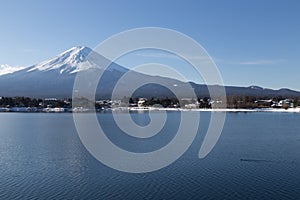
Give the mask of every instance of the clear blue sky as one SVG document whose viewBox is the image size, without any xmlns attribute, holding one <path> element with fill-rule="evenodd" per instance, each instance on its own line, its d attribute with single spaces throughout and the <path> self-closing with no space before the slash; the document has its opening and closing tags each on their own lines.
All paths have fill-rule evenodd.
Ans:
<svg viewBox="0 0 300 200">
<path fill-rule="evenodd" d="M 105 1 L 95 0 L 78 1 L 64 0 L 53 0 L 49 1 L 31 0 L 22 1 L 14 0 L 1 0 L 0 5 L 0 64 L 28 66 L 50 58 L 74 46 L 86 46 L 93 48 L 103 40 L 112 35 L 125 30 L 138 27 L 153 26 L 169 28 L 179 31 L 193 38 L 201 44 L 215 60 L 223 77 L 225 84 L 234 85 L 248 86 L 253 84 L 273 88 L 280 88 L 285 87 L 300 90 L 299 78 L 300 72 L 300 1 L 284 0 L 280 1 L 270 0 L 229 0 L 185 1 L 137 0 L 119 1 L 109 0 Z"/>
</svg>

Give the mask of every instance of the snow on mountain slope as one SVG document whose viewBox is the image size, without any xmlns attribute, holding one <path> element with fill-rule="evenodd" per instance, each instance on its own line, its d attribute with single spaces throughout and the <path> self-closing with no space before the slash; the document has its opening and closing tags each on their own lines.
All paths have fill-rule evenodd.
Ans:
<svg viewBox="0 0 300 200">
<path fill-rule="evenodd" d="M 81 46 L 77 46 L 79 47 L 74 47 L 64 52 L 49 60 L 40 63 L 28 68 L 26 72 L 45 72 L 50 71 L 59 72 L 59 74 L 75 74 L 80 71 L 85 70 L 96 67 L 97 68 L 101 68 L 103 63 L 110 63 L 107 59 L 98 54 L 91 49 L 87 47 Z M 116 70 L 124 73 L 129 70 L 114 63 L 106 70 Z"/>
<path fill-rule="evenodd" d="M 1 64 L 0 67 L 0 76 L 3 75 L 13 73 L 20 70 L 24 69 L 24 67 L 16 66 L 12 66 L 5 64 Z"/>
<path fill-rule="evenodd" d="M 58 55 L 52 59 L 43 62 L 39 64 L 33 66 L 28 69 L 27 72 L 30 72 L 38 70 L 38 71 L 42 71 L 59 70 L 60 74 L 65 73 L 74 73 L 79 71 L 78 67 L 80 63 L 84 62 L 87 57 L 92 50 L 91 49 L 87 47 L 80 46 L 78 47 L 74 47 Z"/>
</svg>

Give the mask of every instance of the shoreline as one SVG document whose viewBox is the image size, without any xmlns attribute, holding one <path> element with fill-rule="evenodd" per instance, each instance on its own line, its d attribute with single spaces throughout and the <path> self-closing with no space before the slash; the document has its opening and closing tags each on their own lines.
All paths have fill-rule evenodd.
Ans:
<svg viewBox="0 0 300 200">
<path fill-rule="evenodd" d="M 263 108 L 245 109 L 237 109 L 225 108 L 207 109 L 203 108 L 195 109 L 191 109 L 173 108 L 140 108 L 142 109 L 137 108 L 131 109 L 133 108 L 129 108 L 130 111 L 189 111 L 208 112 L 277 112 L 296 113 L 300 113 L 300 107 L 296 107 L 298 108 L 291 108 L 287 109 L 279 108 Z"/>
<path fill-rule="evenodd" d="M 286 109 L 280 108 L 263 108 L 245 109 L 223 108 L 210 109 L 204 108 L 187 109 L 183 108 L 166 108 L 144 107 L 118 107 L 116 108 L 111 108 L 94 110 L 83 108 L 79 108 L 69 109 L 63 108 L 41 109 L 41 110 L 29 108 L 25 108 L 17 110 L 12 110 L 1 108 L 0 109 L 0 113 L 91 113 L 95 111 L 97 112 L 95 113 L 109 113 L 111 112 L 116 113 L 135 112 L 140 113 L 152 111 L 151 112 L 159 111 L 190 112 L 220 112 L 237 113 L 241 112 L 245 113 L 262 112 L 266 112 L 289 113 L 300 113 L 300 107 Z"/>
</svg>

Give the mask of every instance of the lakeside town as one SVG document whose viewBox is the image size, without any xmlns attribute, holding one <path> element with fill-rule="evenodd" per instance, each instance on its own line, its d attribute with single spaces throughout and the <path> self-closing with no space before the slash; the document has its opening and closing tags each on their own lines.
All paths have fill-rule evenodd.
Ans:
<svg viewBox="0 0 300 200">
<path fill-rule="evenodd" d="M 216 109 L 218 104 L 223 103 L 218 100 L 213 100 L 207 97 L 195 99 L 191 98 L 183 98 L 179 100 L 176 98 L 131 98 L 125 97 L 120 100 L 98 100 L 94 103 L 86 99 L 79 99 L 74 106 L 71 98 L 65 99 L 50 98 L 40 99 L 25 97 L 0 97 L 0 112 L 23 112 L 36 113 L 40 112 L 45 113 L 89 112 L 94 111 L 98 112 L 121 111 L 127 110 L 131 111 L 164 110 L 188 110 L 211 111 L 227 111 L 231 112 L 244 111 L 283 111 L 300 112 L 300 100 L 297 98 L 285 98 L 279 97 L 267 99 L 245 96 L 237 97 L 239 96 L 229 96 L 227 99 L 227 103 L 226 108 L 220 109 Z"/>
</svg>

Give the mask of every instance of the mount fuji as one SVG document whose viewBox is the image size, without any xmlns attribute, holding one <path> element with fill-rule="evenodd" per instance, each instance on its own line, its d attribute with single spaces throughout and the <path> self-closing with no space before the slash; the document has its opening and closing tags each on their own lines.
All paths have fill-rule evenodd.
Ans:
<svg viewBox="0 0 300 200">
<path fill-rule="evenodd" d="M 29 67 L 13 72 L 0 74 L 0 96 L 23 96 L 39 98 L 47 98 L 51 97 L 62 98 L 68 98 L 72 97 L 73 87 L 75 79 L 78 73 L 87 71 L 92 72 L 102 71 L 103 75 L 100 80 L 96 92 L 96 98 L 110 98 L 118 80 L 121 86 L 118 94 L 120 98 L 127 96 L 131 96 L 131 92 L 130 88 L 133 88 L 136 84 L 141 85 L 132 96 L 153 97 L 174 97 L 174 93 L 180 93 L 182 97 L 190 97 L 194 91 L 198 96 L 205 97 L 209 96 L 208 88 L 206 85 L 186 82 L 164 77 L 147 75 L 128 69 L 108 60 L 99 54 L 87 47 L 80 46 L 74 47 L 62 53 L 51 59 Z M 226 86 L 225 88 L 227 95 L 240 95 L 272 97 L 278 96 L 295 97 L 300 97 L 300 92 L 287 89 L 274 90 L 261 88 L 256 86 L 244 87 L 240 87 Z M 127 81 L 119 79 L 125 75 L 129 78 Z M 217 90 L 221 88 L 220 86 L 210 86 Z M 103 66 L 105 66 L 109 62 L 109 67 L 104 70 Z M 146 82 L 151 84 L 142 85 Z"/>
<path fill-rule="evenodd" d="M 80 47 L 74 47 L 62 53 L 51 59 L 9 74 L 0 75 L 0 96 L 24 96 L 44 98 L 51 97 L 64 98 L 68 98 L 72 96 L 74 81 L 77 74 L 82 71 L 90 71 L 103 70 L 103 75 L 99 82 L 96 95 L 97 98 L 110 98 L 116 83 L 126 73 L 131 77 L 130 81 L 122 84 L 123 86 L 119 95 L 121 97 L 127 96 L 130 92 L 128 89 L 130 85 L 137 83 L 135 82 L 149 81 L 153 83 L 163 83 L 168 87 L 172 87 L 180 85 L 184 86 L 188 84 L 177 80 L 156 76 L 152 76 L 132 71 L 108 60 L 94 51 L 87 47 L 78 46 Z M 169 90 L 164 87 L 157 84 L 152 84 L 141 87 L 136 95 L 145 96 L 167 96 L 174 96 Z M 110 64 L 105 71 L 102 66 L 109 62 Z M 88 65 L 84 65 L 85 61 L 90 63 Z M 178 87 L 179 90 L 182 87 Z"/>
</svg>

